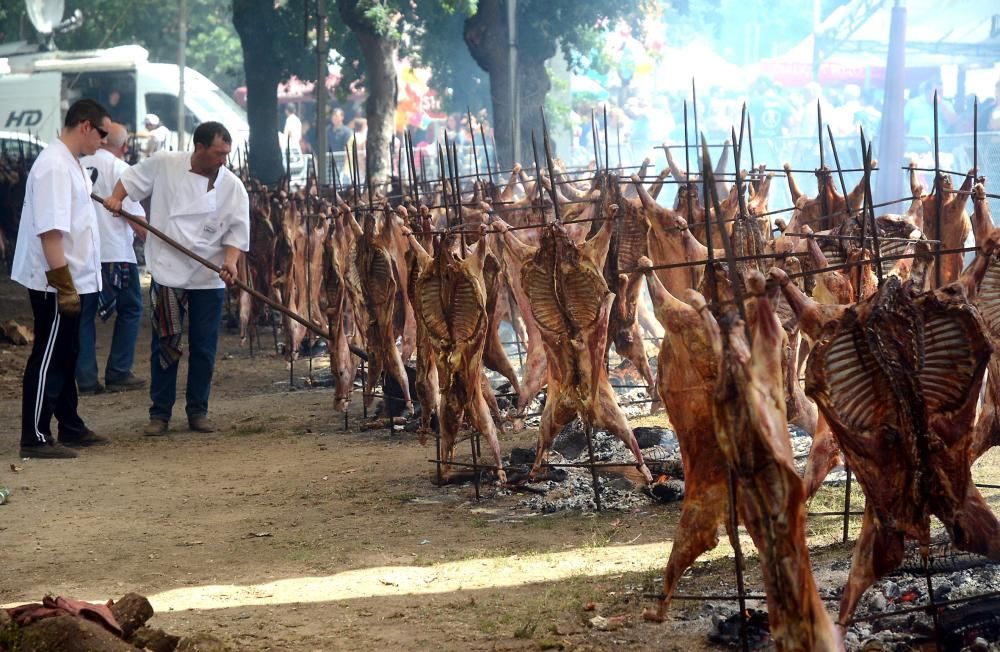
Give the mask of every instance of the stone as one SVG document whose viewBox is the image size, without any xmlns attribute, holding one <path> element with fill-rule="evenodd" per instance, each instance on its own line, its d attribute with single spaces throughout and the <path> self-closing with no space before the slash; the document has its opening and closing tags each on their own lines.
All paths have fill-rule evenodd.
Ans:
<svg viewBox="0 0 1000 652">
<path fill-rule="evenodd" d="M 7 320 L 3 325 L 3 333 L 13 344 L 21 346 L 28 345 L 33 342 L 33 335 L 32 330 L 12 320 Z"/>
</svg>

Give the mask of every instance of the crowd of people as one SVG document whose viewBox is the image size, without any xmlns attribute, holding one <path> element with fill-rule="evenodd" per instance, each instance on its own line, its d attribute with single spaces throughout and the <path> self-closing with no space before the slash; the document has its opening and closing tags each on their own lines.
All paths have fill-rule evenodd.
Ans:
<svg viewBox="0 0 1000 652">
<path fill-rule="evenodd" d="M 177 374 L 186 322 L 189 356 L 185 410 L 190 430 L 209 433 L 215 429 L 208 417 L 208 405 L 226 286 L 235 280 L 238 256 L 249 248 L 249 200 L 241 180 L 225 166 L 233 143 L 227 128 L 218 122 L 205 122 L 193 131 L 193 152 L 156 151 L 135 166 L 126 165 L 127 133 L 125 126 L 113 122 L 106 108 L 92 99 L 79 99 L 67 109 L 61 134 L 38 155 L 28 176 L 11 277 L 27 289 L 33 315 L 34 343 L 23 375 L 20 456 L 28 458 L 76 458 L 76 449 L 109 444 L 109 438 L 91 430 L 79 413 L 79 394 L 135 390 L 148 384 L 133 372 L 135 347 L 143 309 L 140 281 L 132 239 L 146 236 L 144 225 L 160 229 L 182 245 L 221 268 L 218 274 L 154 238 L 147 240 L 146 262 L 151 278 L 150 418 L 145 435 L 167 434 L 176 397 Z M 116 315 L 102 386 L 96 358 L 96 321 Z M 140 218 L 137 225 L 121 217 L 123 211 Z M 149 200 L 148 223 L 139 202 Z M 155 116 L 146 116 L 147 127 L 157 128 Z M 59 427 L 53 433 L 52 417 Z"/>
</svg>

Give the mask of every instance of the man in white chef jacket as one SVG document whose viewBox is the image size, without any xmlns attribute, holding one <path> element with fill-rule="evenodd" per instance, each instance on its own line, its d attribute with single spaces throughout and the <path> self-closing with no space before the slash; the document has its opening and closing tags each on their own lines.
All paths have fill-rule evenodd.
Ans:
<svg viewBox="0 0 1000 652">
<path fill-rule="evenodd" d="M 133 374 L 134 353 L 143 309 L 138 268 L 133 243 L 135 234 L 129 222 L 108 212 L 101 203 L 94 201 L 101 246 L 102 291 L 82 300 L 80 332 L 80 350 L 76 367 L 76 379 L 79 394 L 94 394 L 105 390 L 99 380 L 96 353 L 96 316 L 100 316 L 103 322 L 116 312 L 110 350 L 104 371 L 105 383 L 109 391 L 123 391 L 143 388 L 147 382 Z M 126 127 L 113 122 L 105 143 L 95 154 L 81 158 L 81 163 L 93 184 L 93 192 L 101 197 L 109 197 L 122 174 L 130 166 L 123 160 L 128 148 Z M 139 203 L 126 199 L 123 208 L 131 214 L 143 217 L 145 212 Z M 145 231 L 139 235 L 144 239 Z"/>
<path fill-rule="evenodd" d="M 249 249 L 249 200 L 241 180 L 225 167 L 231 148 L 231 135 L 218 121 L 200 124 L 193 134 L 194 152 L 162 152 L 125 171 L 104 206 L 114 214 L 120 211 L 125 197 L 138 201 L 151 196 L 149 223 L 188 249 L 222 268 L 218 274 L 152 236 L 146 242 L 146 263 L 151 275 L 151 320 L 153 324 L 150 385 L 150 420 L 145 435 L 167 434 L 175 400 L 178 361 L 182 352 L 181 337 L 185 318 L 188 322 L 189 367 L 186 388 L 186 413 L 191 431 L 212 432 L 216 429 L 208 419 L 208 404 L 224 301 L 225 286 L 236 278 L 239 255 Z"/>
<path fill-rule="evenodd" d="M 72 458 L 78 456 L 72 448 L 106 444 L 110 441 L 88 429 L 78 413 L 78 396 L 74 376 L 79 340 L 81 297 L 94 296 L 101 288 L 99 235 L 93 205 L 90 196 L 92 185 L 80 163 L 80 157 L 93 154 L 101 146 L 112 124 L 107 112 L 98 102 L 82 98 L 68 108 L 60 136 L 40 153 L 29 173 L 10 278 L 28 288 L 33 315 L 34 344 L 23 377 L 20 456 L 35 458 Z M 53 414 L 59 425 L 57 443 L 53 437 L 50 426 Z"/>
</svg>

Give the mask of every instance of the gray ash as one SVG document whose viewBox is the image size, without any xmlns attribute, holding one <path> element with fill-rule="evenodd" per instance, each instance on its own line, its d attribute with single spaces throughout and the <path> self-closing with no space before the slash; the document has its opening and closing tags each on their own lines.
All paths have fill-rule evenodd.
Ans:
<svg viewBox="0 0 1000 652">
<path fill-rule="evenodd" d="M 517 506 L 543 513 L 551 513 L 570 510 L 581 511 L 596 511 L 592 474 L 588 467 L 560 467 L 566 474 L 566 480 L 559 482 L 551 480 L 526 485 L 533 495 L 519 502 Z M 672 431 L 662 428 L 640 428 L 637 436 L 646 446 L 642 452 L 655 477 L 659 471 L 669 470 L 676 474 L 664 490 L 664 495 L 678 501 L 683 495 L 682 469 L 676 437 Z M 649 505 L 655 500 L 646 490 L 620 474 L 613 467 L 600 469 L 601 509 L 623 511 Z M 562 430 L 554 441 L 549 461 L 553 464 L 569 463 L 586 464 L 590 459 L 586 435 L 582 422 L 578 419 Z M 623 469 L 636 464 L 632 454 L 618 438 L 602 430 L 595 430 L 593 434 L 594 460 L 600 463 L 622 462 Z M 512 453 L 511 464 L 530 463 L 534 456 L 534 451 Z"/>
<path fill-rule="evenodd" d="M 938 603 L 969 598 L 967 602 L 942 607 L 939 616 L 942 644 L 940 649 L 948 651 L 975 650 L 1000 652 L 1000 596 L 988 596 L 992 593 L 1000 593 L 1000 565 L 978 556 L 956 550 L 940 537 L 931 547 L 930 567 L 934 602 Z M 923 609 L 891 616 L 895 612 L 928 604 L 928 586 L 916 547 L 911 541 L 903 564 L 893 574 L 874 583 L 864 594 L 856 611 L 856 617 L 879 614 L 890 614 L 875 620 L 858 622 L 850 626 L 845 636 L 845 645 L 849 651 L 864 650 L 918 649 L 937 638 L 933 617 Z"/>
</svg>

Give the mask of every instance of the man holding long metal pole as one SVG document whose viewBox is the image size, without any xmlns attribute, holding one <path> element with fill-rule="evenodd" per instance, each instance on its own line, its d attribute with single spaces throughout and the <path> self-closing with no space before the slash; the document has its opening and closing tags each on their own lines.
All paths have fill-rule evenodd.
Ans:
<svg viewBox="0 0 1000 652">
<path fill-rule="evenodd" d="M 186 412 L 191 430 L 210 433 L 216 429 L 206 417 L 224 301 L 225 286 L 236 281 L 238 256 L 249 249 L 249 200 L 245 189 L 238 177 L 225 167 L 233 142 L 227 129 L 217 121 L 200 124 L 193 134 L 194 152 L 173 152 L 157 155 L 126 171 L 105 203 L 107 210 L 119 214 L 125 196 L 137 201 L 151 196 L 150 225 L 161 230 L 188 249 L 218 266 L 218 273 L 154 238 L 147 241 L 147 264 L 152 277 L 150 293 L 153 330 L 151 347 L 150 422 L 144 433 L 153 436 L 167 434 L 175 397 L 183 321 L 187 317 L 190 359 L 186 391 Z"/>
</svg>

